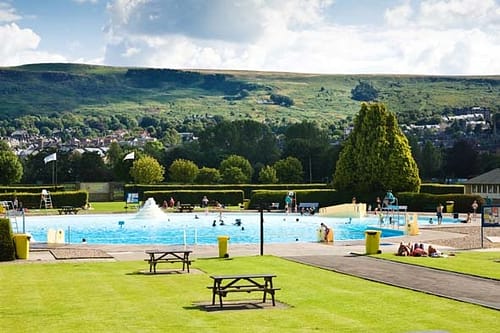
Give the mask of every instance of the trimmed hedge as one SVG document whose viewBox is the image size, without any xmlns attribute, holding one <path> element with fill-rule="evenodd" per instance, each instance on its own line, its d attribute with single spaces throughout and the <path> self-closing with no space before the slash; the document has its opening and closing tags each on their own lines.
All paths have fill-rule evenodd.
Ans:
<svg viewBox="0 0 500 333">
<path fill-rule="evenodd" d="M 81 207 L 85 206 L 88 201 L 88 197 L 89 195 L 87 191 L 66 191 L 64 192 L 50 192 L 51 197 L 53 206 L 55 208 L 63 206 L 68 206 Z M 40 207 L 41 193 L 23 193 L 18 192 L 14 193 L 0 193 L 0 201 L 13 201 L 15 196 L 24 208 L 33 209 L 39 209 Z"/>
<path fill-rule="evenodd" d="M 480 195 L 460 194 L 433 194 L 423 193 L 404 192 L 396 194 L 400 205 L 408 205 L 408 211 L 436 212 L 436 208 L 440 202 L 446 208 L 446 201 L 454 201 L 454 207 L 453 212 L 463 213 L 472 212 L 472 208 L 471 206 L 474 200 L 477 200 L 479 206 L 478 211 L 481 211 L 481 208 L 485 201 Z"/>
<path fill-rule="evenodd" d="M 168 201 L 172 196 L 176 202 L 180 202 L 186 204 L 200 205 L 204 195 L 206 195 L 210 201 L 217 201 L 222 204 L 227 205 L 238 205 L 243 203 L 244 198 L 244 194 L 242 190 L 229 190 L 225 191 L 221 190 L 175 190 L 171 191 L 145 191 L 143 194 L 144 198 L 143 201 L 150 197 L 154 198 L 157 203 L 161 204 L 164 200 Z"/>
<path fill-rule="evenodd" d="M 345 203 L 345 195 L 332 189 L 312 189 L 308 190 L 294 190 L 296 200 L 297 204 L 304 202 L 318 202 L 320 207 L 328 206 L 343 203 Z M 277 191 L 265 190 L 253 190 L 249 205 L 250 208 L 254 208 L 258 207 L 263 203 L 267 203 L 267 204 L 275 202 L 280 203 L 280 207 L 284 207 L 285 203 L 285 197 L 290 190 L 281 190 Z"/>
<path fill-rule="evenodd" d="M 62 185 L 53 186 L 53 185 L 38 186 L 26 185 L 20 185 L 18 186 L 0 186 L 0 193 L 13 193 L 17 192 L 26 193 L 36 193 L 41 194 L 41 193 L 43 189 L 56 192 L 60 191 L 64 191 L 65 187 Z"/>
<path fill-rule="evenodd" d="M 429 183 L 425 184 L 422 184 L 420 188 L 420 193 L 439 194 L 464 194 L 465 192 L 465 186 L 463 185 L 458 185 L 438 184 L 434 184 Z"/>
<path fill-rule="evenodd" d="M 13 235 L 11 223 L 9 219 L 5 218 L 0 218 L 0 261 L 10 261 L 15 260 L 15 250 L 13 240 Z"/>
<path fill-rule="evenodd" d="M 143 201 L 147 199 L 143 193 L 153 191 L 182 191 L 186 190 L 202 192 L 212 190 L 223 192 L 229 190 L 240 190 L 244 192 L 244 198 L 246 199 L 250 198 L 253 190 L 282 190 L 293 191 L 305 189 L 332 189 L 328 184 L 223 184 L 207 185 L 187 184 L 189 185 L 181 184 L 168 184 L 152 185 L 130 184 L 125 184 L 124 189 L 125 201 L 127 193 L 139 193 L 139 199 Z"/>
<path fill-rule="evenodd" d="M 478 211 L 480 211 L 481 207 L 485 202 L 479 195 L 453 194 L 444 194 L 439 195 L 435 194 L 407 192 L 395 193 L 400 205 L 407 205 L 409 211 L 436 212 L 436 208 L 439 203 L 446 207 L 447 201 L 454 201 L 454 207 L 453 212 L 464 213 L 472 211 L 471 205 L 475 199 L 479 205 Z M 349 193 L 340 193 L 334 190 L 327 190 L 319 189 L 317 190 L 308 190 L 294 191 L 296 194 L 296 200 L 298 204 L 302 202 L 318 202 L 321 207 L 346 203 L 350 203 Z M 284 207 L 284 199 L 288 191 L 270 191 L 258 190 L 253 192 L 250 202 L 249 207 L 254 208 L 258 207 L 262 203 L 271 203 L 276 202 L 280 203 L 280 207 Z M 364 202 L 373 207 L 376 207 L 370 202 L 364 201 L 362 197 L 358 202 Z"/>
</svg>

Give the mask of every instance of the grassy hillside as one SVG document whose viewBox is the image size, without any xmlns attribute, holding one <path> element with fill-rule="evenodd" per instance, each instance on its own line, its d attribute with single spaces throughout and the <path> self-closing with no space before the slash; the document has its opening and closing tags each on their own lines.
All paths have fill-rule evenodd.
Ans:
<svg viewBox="0 0 500 333">
<path fill-rule="evenodd" d="M 74 64 L 35 64 L 0 69 L 0 119 L 11 119 L 30 114 L 54 116 L 59 113 L 73 112 L 79 114 L 166 114 L 171 118 L 181 120 L 189 116 L 206 115 L 221 115 L 228 119 L 251 118 L 255 120 L 264 120 L 273 125 L 307 119 L 316 120 L 323 124 L 330 124 L 353 115 L 359 110 L 360 102 L 351 99 L 351 91 L 359 81 L 370 82 L 379 92 L 379 100 L 385 102 L 389 109 L 396 112 L 401 121 L 415 122 L 420 119 L 428 119 L 452 109 L 476 106 L 486 107 L 495 112 L 500 111 L 500 76 L 464 77 L 387 75 L 325 75 L 240 71 L 210 71 L 206 70 L 186 71 L 159 69 L 111 67 Z M 269 104 L 269 96 L 273 93 L 287 96 L 293 99 L 295 105 L 288 107 Z"/>
</svg>

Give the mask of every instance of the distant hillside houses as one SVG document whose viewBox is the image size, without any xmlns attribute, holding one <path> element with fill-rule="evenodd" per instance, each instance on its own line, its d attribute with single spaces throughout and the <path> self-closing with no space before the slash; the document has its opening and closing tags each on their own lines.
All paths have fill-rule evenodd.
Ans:
<svg viewBox="0 0 500 333">
<path fill-rule="evenodd" d="M 126 138 L 127 132 L 122 130 L 118 131 L 107 136 L 89 139 L 82 139 L 72 138 L 65 142 L 58 136 L 48 138 L 42 135 L 33 135 L 24 130 L 16 130 L 8 137 L 0 139 L 6 141 L 7 143 L 20 158 L 25 158 L 31 155 L 35 155 L 44 150 L 53 149 L 58 151 L 83 153 L 86 152 L 94 152 L 104 157 L 111 143 L 118 142 L 121 147 L 142 147 L 148 142 L 156 141 L 157 139 L 150 136 L 145 131 L 138 136 Z"/>
</svg>

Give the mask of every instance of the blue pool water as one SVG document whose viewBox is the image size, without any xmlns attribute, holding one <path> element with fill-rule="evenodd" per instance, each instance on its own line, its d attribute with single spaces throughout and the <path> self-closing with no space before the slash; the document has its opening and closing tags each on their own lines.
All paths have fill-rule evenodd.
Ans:
<svg viewBox="0 0 500 333">
<path fill-rule="evenodd" d="M 226 235 L 230 237 L 230 242 L 235 244 L 248 243 L 252 244 L 260 242 L 260 213 L 222 213 L 223 226 L 219 221 L 221 217 L 218 213 L 170 213 L 157 218 L 139 218 L 134 214 L 79 215 L 47 216 L 34 216 L 26 217 L 25 224 L 26 232 L 32 235 L 33 240 L 39 242 L 46 242 L 49 229 L 60 230 L 64 231 L 64 239 L 66 243 L 79 243 L 84 239 L 90 244 L 168 244 L 172 245 L 185 244 L 189 245 L 196 244 L 204 245 L 217 243 L 217 236 Z M 356 240 L 365 238 L 365 229 L 377 229 L 382 230 L 381 237 L 399 236 L 403 234 L 404 227 L 383 226 L 379 228 L 377 217 L 369 217 L 361 219 L 335 218 L 322 217 L 317 215 L 309 216 L 294 214 L 287 215 L 278 213 L 264 214 L 264 242 L 269 243 L 314 242 L 318 240 L 318 228 L 322 221 L 334 229 L 334 240 Z M 241 225 L 237 225 L 237 221 L 241 221 Z M 215 220 L 217 226 L 212 226 Z"/>
</svg>

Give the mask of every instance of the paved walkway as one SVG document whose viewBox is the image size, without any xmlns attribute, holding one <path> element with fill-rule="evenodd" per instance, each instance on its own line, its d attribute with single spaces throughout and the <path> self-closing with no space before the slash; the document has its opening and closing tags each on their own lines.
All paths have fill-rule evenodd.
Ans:
<svg viewBox="0 0 500 333">
<path fill-rule="evenodd" d="M 347 256 L 289 256 L 285 258 L 293 261 L 326 269 L 358 277 L 369 280 L 444 297 L 461 301 L 480 305 L 494 309 L 500 310 L 500 280 L 483 278 L 408 264 L 393 262 L 386 260 L 364 256 L 349 255 Z"/>
</svg>

